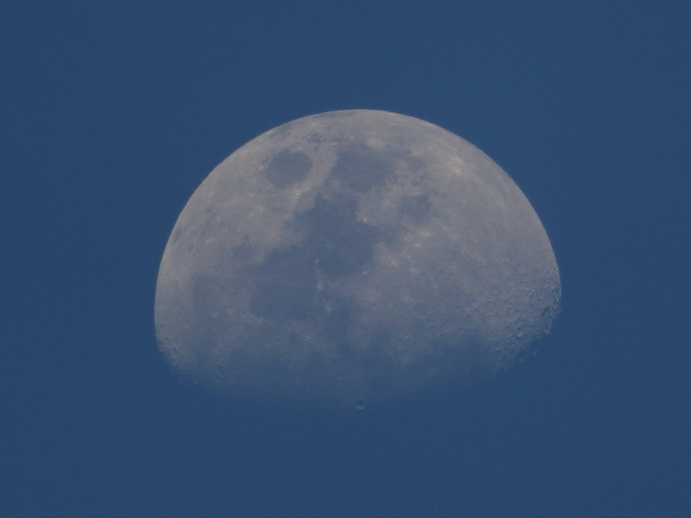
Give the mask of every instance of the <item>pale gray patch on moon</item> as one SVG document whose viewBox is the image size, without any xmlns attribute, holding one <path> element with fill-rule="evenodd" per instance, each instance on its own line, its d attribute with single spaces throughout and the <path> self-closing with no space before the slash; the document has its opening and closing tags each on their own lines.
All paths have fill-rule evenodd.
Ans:
<svg viewBox="0 0 691 518">
<path fill-rule="evenodd" d="M 468 382 L 506 368 L 531 342 L 548 332 L 559 310 L 560 278 L 549 240 L 528 200 L 503 170 L 474 146 L 447 131 L 419 119 L 381 111 L 352 110 L 315 115 L 285 124 L 254 139 L 224 160 L 199 187 L 181 213 L 162 258 L 156 290 L 155 315 L 157 336 L 162 353 L 188 378 L 209 385 L 233 398 L 301 406 L 354 407 L 385 405 Z"/>
</svg>

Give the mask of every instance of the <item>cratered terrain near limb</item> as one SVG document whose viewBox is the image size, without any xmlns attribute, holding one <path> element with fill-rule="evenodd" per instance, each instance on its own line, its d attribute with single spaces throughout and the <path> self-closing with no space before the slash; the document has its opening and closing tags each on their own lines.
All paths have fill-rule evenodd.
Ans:
<svg viewBox="0 0 691 518">
<path fill-rule="evenodd" d="M 507 367 L 531 342 L 547 333 L 558 312 L 561 292 L 559 273 L 550 242 L 534 209 L 518 187 L 498 165 L 470 143 L 435 125 L 408 116 L 373 110 L 346 110 L 310 116 L 276 127 L 237 150 L 210 173 L 186 204 L 170 236 L 160 266 L 155 298 L 155 325 L 160 350 L 183 375 L 238 400 L 304 407 L 357 407 L 395 404 L 477 380 Z"/>
</svg>

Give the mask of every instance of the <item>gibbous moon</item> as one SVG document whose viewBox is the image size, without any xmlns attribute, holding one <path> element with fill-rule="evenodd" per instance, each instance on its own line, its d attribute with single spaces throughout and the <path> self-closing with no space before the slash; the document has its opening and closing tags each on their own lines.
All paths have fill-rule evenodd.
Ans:
<svg viewBox="0 0 691 518">
<path fill-rule="evenodd" d="M 560 308 L 560 277 L 548 236 L 532 206 L 510 177 L 482 151 L 446 130 L 415 118 L 381 111 L 346 110 L 305 117 L 270 130 L 234 152 L 210 173 L 186 204 L 167 243 L 158 274 L 155 303 L 155 323 L 159 349 L 184 376 L 243 402 L 303 407 L 358 408 L 399 404 L 470 383 L 506 368 L 531 342 L 547 333 Z"/>
</svg>

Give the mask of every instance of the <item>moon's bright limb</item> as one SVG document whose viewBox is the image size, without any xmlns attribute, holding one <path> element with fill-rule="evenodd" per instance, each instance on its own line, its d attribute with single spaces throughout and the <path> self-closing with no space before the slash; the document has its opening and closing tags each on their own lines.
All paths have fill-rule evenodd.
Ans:
<svg viewBox="0 0 691 518">
<path fill-rule="evenodd" d="M 559 309 L 560 279 L 551 244 L 534 210 L 520 190 L 499 166 L 468 142 L 432 124 L 411 117 L 379 111 L 353 110 L 323 113 L 290 122 L 261 135 L 233 153 L 210 173 L 188 202 L 174 227 L 162 259 L 156 288 L 155 319 L 160 350 L 188 378 L 208 385 L 234 398 L 311 406 L 355 406 L 388 404 L 450 386 L 463 384 L 505 368 L 531 341 L 547 333 Z"/>
</svg>

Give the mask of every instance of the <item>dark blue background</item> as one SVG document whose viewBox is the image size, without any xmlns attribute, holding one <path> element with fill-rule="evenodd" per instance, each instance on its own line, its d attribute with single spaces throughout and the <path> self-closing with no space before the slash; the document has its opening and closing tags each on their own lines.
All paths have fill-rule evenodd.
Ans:
<svg viewBox="0 0 691 518">
<path fill-rule="evenodd" d="M 0 233 L 0 353 L 0 516 L 471 517 L 691 516 L 690 244 L 690 9 L 687 2 L 603 1 L 570 2 L 159 2 L 5 1 L 0 22 Z M 283 122 L 323 111 L 348 108 L 385 109 L 429 120 L 473 142 L 503 166 L 530 198 L 551 238 L 563 277 L 563 313 L 537 354 L 492 380 L 430 405 L 348 418 L 280 415 L 232 406 L 176 378 L 157 351 L 153 331 L 153 300 L 158 264 L 170 230 L 188 197 L 215 165 L 246 141 Z"/>
</svg>

